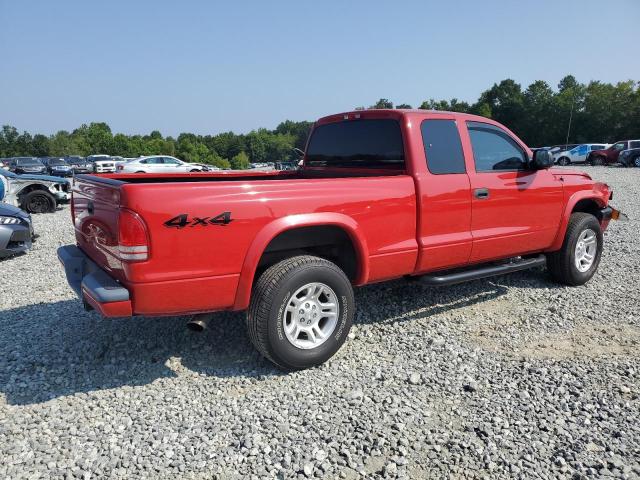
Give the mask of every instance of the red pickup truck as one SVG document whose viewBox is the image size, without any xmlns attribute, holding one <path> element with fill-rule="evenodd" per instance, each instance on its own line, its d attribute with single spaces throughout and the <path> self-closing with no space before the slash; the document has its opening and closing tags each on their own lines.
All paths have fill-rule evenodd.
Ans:
<svg viewBox="0 0 640 480">
<path fill-rule="evenodd" d="M 603 232 L 618 212 L 608 206 L 611 188 L 578 171 L 550 168 L 552 160 L 546 151 L 532 151 L 507 128 L 489 119 L 466 114 L 417 110 L 371 110 L 343 113 L 322 118 L 313 125 L 301 168 L 297 171 L 146 174 L 77 175 L 73 183 L 72 212 L 77 244 L 58 249 L 69 283 L 88 307 L 107 317 L 192 314 L 224 310 L 247 310 L 248 333 L 258 350 L 277 365 L 290 369 L 306 368 L 327 361 L 345 341 L 355 310 L 353 287 L 407 276 L 428 285 L 445 285 L 545 265 L 555 280 L 572 286 L 587 282 L 597 270 L 603 245 Z"/>
</svg>

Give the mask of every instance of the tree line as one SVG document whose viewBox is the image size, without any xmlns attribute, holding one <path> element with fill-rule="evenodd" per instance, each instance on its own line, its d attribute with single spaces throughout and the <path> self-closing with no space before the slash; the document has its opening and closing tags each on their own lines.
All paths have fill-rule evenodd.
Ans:
<svg viewBox="0 0 640 480">
<path fill-rule="evenodd" d="M 629 138 L 640 138 L 640 84 L 630 80 L 613 84 L 595 81 L 584 84 L 578 82 L 570 74 L 561 80 L 555 89 L 542 80 L 536 81 L 523 90 L 520 84 L 511 79 L 506 79 L 484 91 L 474 104 L 454 98 L 450 100 L 425 100 L 417 108 L 472 113 L 491 118 L 506 125 L 530 146 L 537 146 L 567 143 L 606 142 Z M 84 156 L 103 153 L 125 157 L 162 154 L 175 156 L 190 162 L 211 164 L 224 168 L 247 168 L 249 163 L 294 161 L 297 157 L 292 148 L 304 149 L 312 123 L 308 121 L 295 122 L 288 120 L 279 124 L 274 130 L 260 129 L 244 134 L 229 132 L 212 135 L 198 135 L 183 132 L 175 138 L 171 136 L 164 137 L 158 130 L 146 135 L 114 134 L 106 123 L 98 122 L 83 125 L 71 132 L 62 130 L 52 135 L 21 133 L 11 126 L 5 124 L 0 132 L 0 157 L 27 156 L 60 156 L 77 155 Z M 384 98 L 367 108 L 394 108 L 393 101 Z M 400 103 L 395 108 L 410 108 L 410 104 Z"/>
<path fill-rule="evenodd" d="M 613 84 L 595 81 L 584 84 L 578 82 L 571 74 L 561 80 L 555 90 L 545 81 L 539 80 L 532 83 L 525 89 L 512 79 L 506 79 L 484 91 L 475 103 L 471 104 L 454 98 L 448 101 L 430 99 L 422 103 L 418 108 L 451 111 L 476 114 L 493 119 L 505 125 L 516 134 L 528 145 L 534 147 L 568 143 L 606 142 L 611 143 L 617 140 L 640 138 L 640 83 L 630 80 Z M 393 103 L 387 99 L 381 99 L 369 108 L 393 108 Z M 394 108 L 411 108 L 410 104 L 399 104 Z"/>
</svg>

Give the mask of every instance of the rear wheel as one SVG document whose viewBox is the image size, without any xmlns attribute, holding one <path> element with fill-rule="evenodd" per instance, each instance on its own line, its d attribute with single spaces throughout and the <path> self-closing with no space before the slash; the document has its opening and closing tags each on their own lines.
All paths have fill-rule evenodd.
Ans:
<svg viewBox="0 0 640 480">
<path fill-rule="evenodd" d="M 561 250 L 547 255 L 547 267 L 552 277 L 558 282 L 574 286 L 581 285 L 590 280 L 597 270 L 600 261 L 603 245 L 603 237 L 599 222 L 592 214 L 578 212 L 571 215 Z"/>
<path fill-rule="evenodd" d="M 251 341 L 260 353 L 280 367 L 286 369 L 303 369 L 323 363 L 333 356 L 344 342 L 352 324 L 355 304 L 351 283 L 342 270 L 330 261 L 317 257 L 304 255 L 286 259 L 268 268 L 260 277 L 255 286 L 247 316 L 247 327 Z"/>
<path fill-rule="evenodd" d="M 558 165 L 562 166 L 566 166 L 570 164 L 571 163 L 569 158 L 567 157 L 562 157 L 558 159 Z"/>
<path fill-rule="evenodd" d="M 34 190 L 25 195 L 22 204 L 23 209 L 30 213 L 46 213 L 55 211 L 57 203 L 55 197 L 48 192 L 43 190 Z"/>
<path fill-rule="evenodd" d="M 637 156 L 631 161 L 630 165 L 632 165 L 636 167 L 640 168 L 640 155 L 638 156 Z"/>
</svg>

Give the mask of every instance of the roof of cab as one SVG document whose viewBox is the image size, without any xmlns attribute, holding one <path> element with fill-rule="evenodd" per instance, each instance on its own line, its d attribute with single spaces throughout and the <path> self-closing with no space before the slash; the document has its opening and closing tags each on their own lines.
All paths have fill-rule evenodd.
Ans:
<svg viewBox="0 0 640 480">
<path fill-rule="evenodd" d="M 343 112 L 323 117 L 317 120 L 317 124 L 327 123 L 350 119 L 367 118 L 395 118 L 423 116 L 445 116 L 449 117 L 453 116 L 462 119 L 472 121 L 481 121 L 490 123 L 494 123 L 495 121 L 485 117 L 466 113 L 436 110 L 414 109 L 369 109 L 365 110 L 356 110 Z"/>
</svg>

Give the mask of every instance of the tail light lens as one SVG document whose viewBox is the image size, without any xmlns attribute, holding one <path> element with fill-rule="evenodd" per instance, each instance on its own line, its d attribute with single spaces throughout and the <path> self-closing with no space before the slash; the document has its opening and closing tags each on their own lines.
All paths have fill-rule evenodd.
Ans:
<svg viewBox="0 0 640 480">
<path fill-rule="evenodd" d="M 118 252 L 121 260 L 131 262 L 148 260 L 149 256 L 149 246 L 147 229 L 145 223 L 137 213 L 122 208 L 119 212 L 118 229 Z"/>
</svg>

